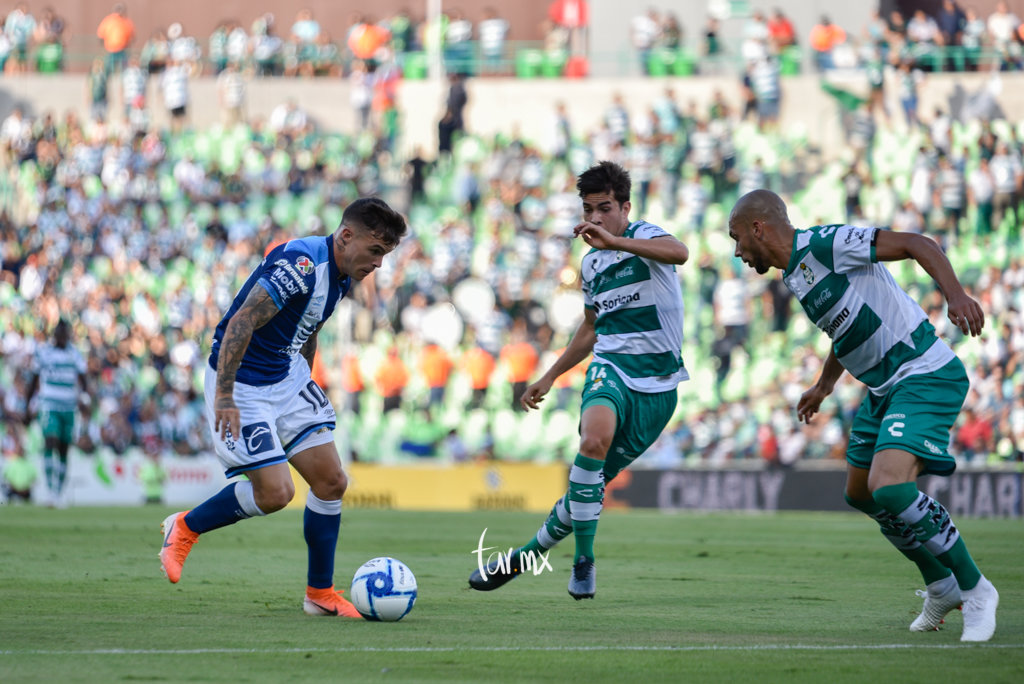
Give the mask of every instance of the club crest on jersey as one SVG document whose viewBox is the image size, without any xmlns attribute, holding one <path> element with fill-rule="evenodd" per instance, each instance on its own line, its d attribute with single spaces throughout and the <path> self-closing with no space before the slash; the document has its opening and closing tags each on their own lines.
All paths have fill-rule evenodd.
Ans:
<svg viewBox="0 0 1024 684">
<path fill-rule="evenodd" d="M 314 268 L 315 268 L 313 263 L 307 256 L 301 256 L 296 262 L 296 267 L 303 275 L 307 275 L 313 272 Z"/>
<path fill-rule="evenodd" d="M 805 263 L 801 262 L 799 266 L 802 275 L 805 281 L 808 285 L 812 285 L 815 281 L 815 276 L 813 270 L 807 267 Z"/>
</svg>

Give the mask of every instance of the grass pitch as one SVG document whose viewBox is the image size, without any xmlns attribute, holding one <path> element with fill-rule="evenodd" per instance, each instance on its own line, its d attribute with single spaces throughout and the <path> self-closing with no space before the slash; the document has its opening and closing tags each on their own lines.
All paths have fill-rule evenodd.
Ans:
<svg viewBox="0 0 1024 684">
<path fill-rule="evenodd" d="M 168 508 L 79 508 L 61 511 L 11 506 L 0 508 L 0 682 L 289 682 L 385 681 L 838 682 L 1019 682 L 1024 680 L 1024 534 L 1020 520 L 958 520 L 975 559 L 1002 593 L 996 637 L 987 645 L 961 645 L 962 618 L 956 610 L 939 633 L 910 633 L 907 627 L 922 605 L 913 590 L 922 587 L 915 569 L 884 541 L 873 523 L 858 514 L 682 514 L 606 511 L 598 534 L 598 592 L 595 600 L 574 602 L 566 591 L 572 551 L 571 538 L 550 554 L 554 572 L 522 577 L 494 593 L 477 593 L 467 586 L 481 532 L 487 527 L 486 545 L 507 548 L 529 539 L 544 516 L 518 513 L 447 514 L 349 510 L 344 513 L 336 574 L 339 589 L 362 562 L 381 554 L 407 562 L 419 581 L 419 598 L 411 614 L 398 624 L 309 617 L 301 612 L 306 562 L 300 511 L 290 510 L 209 533 L 195 546 L 179 585 L 169 585 L 159 569 L 160 524 Z"/>
</svg>

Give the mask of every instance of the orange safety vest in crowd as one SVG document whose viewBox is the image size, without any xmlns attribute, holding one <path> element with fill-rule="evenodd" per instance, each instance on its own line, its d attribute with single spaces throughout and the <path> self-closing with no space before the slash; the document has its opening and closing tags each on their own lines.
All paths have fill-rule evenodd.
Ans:
<svg viewBox="0 0 1024 684">
<path fill-rule="evenodd" d="M 508 365 L 508 378 L 510 382 L 528 382 L 536 369 L 539 356 L 532 345 L 526 341 L 507 345 L 503 349 L 499 358 Z"/>
<path fill-rule="evenodd" d="M 134 26 L 131 20 L 112 12 L 104 18 L 98 26 L 97 35 L 103 42 L 106 51 L 112 53 L 119 52 L 127 48 L 134 36 Z"/>
<path fill-rule="evenodd" d="M 577 378 L 584 375 L 592 357 L 589 356 L 556 378 L 553 384 L 556 389 L 571 387 Z M 564 354 L 565 347 L 556 352 L 556 357 L 560 357 L 563 352 Z"/>
<path fill-rule="evenodd" d="M 488 352 L 480 347 L 474 347 L 466 352 L 463 358 L 463 365 L 470 378 L 472 389 L 477 390 L 486 389 L 490 383 L 490 379 L 495 369 L 495 358 Z"/>
<path fill-rule="evenodd" d="M 361 392 L 365 386 L 359 364 L 358 356 L 354 354 L 347 354 L 343 356 L 341 363 L 341 377 L 342 387 L 344 391 L 351 394 Z"/>
<path fill-rule="evenodd" d="M 408 374 L 405 364 L 398 355 L 389 354 L 381 364 L 376 374 L 377 387 L 381 396 L 386 398 L 400 395 L 408 381 Z"/>
<path fill-rule="evenodd" d="M 328 389 L 329 385 L 326 369 L 323 363 L 319 352 L 315 352 L 311 372 L 311 379 L 320 387 L 326 391 Z"/>
<path fill-rule="evenodd" d="M 438 344 L 429 344 L 423 348 L 420 359 L 419 369 L 430 388 L 443 387 L 447 384 L 453 364 L 447 353 Z"/>
<path fill-rule="evenodd" d="M 819 52 L 827 52 L 837 45 L 842 44 L 846 39 L 845 31 L 840 27 L 834 24 L 825 25 L 819 24 L 812 29 L 810 36 L 810 44 L 813 49 Z"/>
</svg>

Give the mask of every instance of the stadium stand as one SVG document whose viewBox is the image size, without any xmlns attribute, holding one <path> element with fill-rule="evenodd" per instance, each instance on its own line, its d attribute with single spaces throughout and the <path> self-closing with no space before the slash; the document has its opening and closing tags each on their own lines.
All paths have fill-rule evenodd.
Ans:
<svg viewBox="0 0 1024 684">
<path fill-rule="evenodd" d="M 394 144 L 402 129 L 386 105 L 376 108 L 365 130 L 336 131 L 319 125 L 296 104 L 282 101 L 268 118 L 173 130 L 150 123 L 147 103 L 123 116 L 81 118 L 73 113 L 32 117 L 17 109 L 0 124 L 0 383 L 5 451 L 38 450 L 39 434 L 14 427 L 24 407 L 25 361 L 61 315 L 71 315 L 99 398 L 79 447 L 192 454 L 209 447 L 201 415 L 201 380 L 212 329 L 256 258 L 282 239 L 334 230 L 343 205 L 360 195 L 381 194 L 406 210 L 413 231 L 374 280 L 345 304 L 344 324 L 320 334 L 326 384 L 351 438 L 354 459 L 395 463 L 419 458 L 560 461 L 573 456 L 577 418 L 570 402 L 551 400 L 542 412 L 515 413 L 501 353 L 515 327 L 525 328 L 544 365 L 567 341 L 580 310 L 577 271 L 583 247 L 570 239 L 577 204 L 571 176 L 598 158 L 622 161 L 634 175 L 634 207 L 646 202 L 645 217 L 670 229 L 691 248 L 691 261 L 679 271 L 687 308 L 685 359 L 693 380 L 681 386 L 677 417 L 643 461 L 661 466 L 754 459 L 785 465 L 796 459 L 841 459 L 846 431 L 863 389 L 845 380 L 811 428 L 799 429 L 792 406 L 818 371 L 825 339 L 800 316 L 788 316 L 792 303 L 785 293 L 740 271 L 721 225 L 740 188 L 767 186 L 788 197 L 796 226 L 843 220 L 926 232 L 942 243 L 988 317 L 984 337 L 964 340 L 944 319 L 941 297 L 925 274 L 907 268 L 895 273 L 921 301 L 935 326 L 968 363 L 973 388 L 954 440 L 956 454 L 970 462 L 1021 460 L 1024 453 L 1024 253 L 1020 239 L 1024 121 L 1009 120 L 987 101 L 960 110 L 920 111 L 921 124 L 908 127 L 892 112 L 871 110 L 869 100 L 839 87 L 832 90 L 848 144 L 826 151 L 809 144 L 806 127 L 766 125 L 756 105 L 767 89 L 750 81 L 755 106 L 744 111 L 716 98 L 708 108 L 675 101 L 669 88 L 649 111 L 614 110 L 610 93 L 601 123 L 588 129 L 568 119 L 566 145 L 560 152 L 509 129 L 496 136 L 457 132 L 450 154 L 425 156 L 422 193 L 408 193 L 408 156 Z M 268 27 L 224 24 L 211 38 L 201 68 L 242 67 L 254 78 L 262 74 L 349 74 L 354 48 L 332 48 L 304 15 L 263 62 L 255 46 Z M 922 72 L 947 68 L 1018 68 L 1019 43 L 976 32 L 966 14 L 958 42 L 923 39 L 929 28 L 875 27 L 889 81 L 899 83 L 895 65 L 907 61 L 917 89 L 930 87 Z M 343 397 L 342 357 L 370 380 L 391 350 L 396 349 L 411 372 L 398 410 L 382 412 L 383 399 L 368 381 L 353 406 Z M 417 361 L 426 343 L 437 342 L 455 361 L 447 393 L 424 421 L 431 391 Z M 425 74 L 415 31 L 396 16 L 390 25 L 391 47 L 408 80 Z M 697 55 L 672 55 L 665 48 L 647 56 L 650 78 L 708 67 Z M 475 391 L 467 361 L 478 348 L 500 361 L 485 391 Z M 561 73 L 530 62 L 506 40 L 507 73 L 526 78 Z M 158 79 L 162 47 L 141 48 L 149 79 Z M 731 297 L 745 325 L 722 322 L 718 303 Z M 457 56 L 472 74 L 482 63 L 463 45 Z M 766 29 L 765 53 L 790 50 Z M 869 65 L 874 53 L 854 53 L 852 67 Z M 798 69 L 792 51 L 775 77 Z M 732 91 L 740 78 L 728 74 L 715 83 Z M 828 68 L 852 58 L 839 49 Z"/>
</svg>

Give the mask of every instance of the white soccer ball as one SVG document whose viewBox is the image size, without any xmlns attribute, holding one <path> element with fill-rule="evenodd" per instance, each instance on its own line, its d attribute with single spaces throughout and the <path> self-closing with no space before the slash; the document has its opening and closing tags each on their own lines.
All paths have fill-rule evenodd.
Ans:
<svg viewBox="0 0 1024 684">
<path fill-rule="evenodd" d="M 398 621 L 411 611 L 417 596 L 417 582 L 411 570 L 399 560 L 389 557 L 378 557 L 366 562 L 356 571 L 351 585 L 350 596 L 352 603 L 365 619 L 373 621 Z"/>
</svg>

